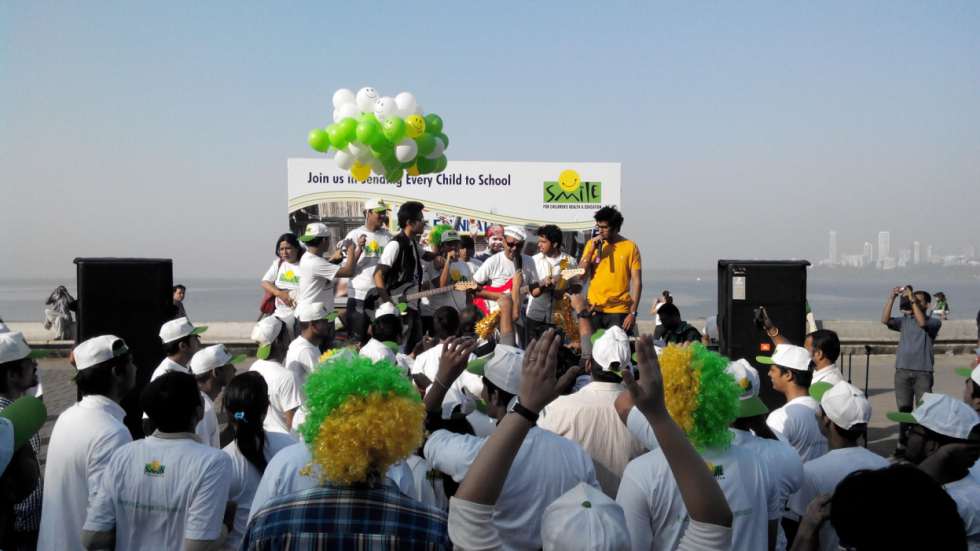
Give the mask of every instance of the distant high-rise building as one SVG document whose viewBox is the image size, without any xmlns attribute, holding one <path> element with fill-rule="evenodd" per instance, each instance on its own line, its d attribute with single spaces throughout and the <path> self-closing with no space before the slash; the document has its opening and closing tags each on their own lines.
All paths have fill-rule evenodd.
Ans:
<svg viewBox="0 0 980 551">
<path fill-rule="evenodd" d="M 838 264 L 837 251 L 837 231 L 830 231 L 829 236 L 829 260 L 831 264 Z"/>
<path fill-rule="evenodd" d="M 890 235 L 888 231 L 879 232 L 878 242 L 879 250 L 878 260 L 882 260 L 890 258 Z"/>
<path fill-rule="evenodd" d="M 841 264 L 845 266 L 849 266 L 863 268 L 865 264 L 865 255 L 861 254 L 859 255 L 842 255 L 841 260 Z"/>
<path fill-rule="evenodd" d="M 968 259 L 974 259 L 976 256 L 976 248 L 973 246 L 967 246 L 964 250 L 964 256 Z"/>
<path fill-rule="evenodd" d="M 871 264 L 873 260 L 873 248 L 871 243 L 866 242 L 864 245 L 864 251 L 863 255 L 865 258 L 865 264 Z"/>
<path fill-rule="evenodd" d="M 920 264 L 920 242 L 916 241 L 913 244 L 913 264 Z"/>
<path fill-rule="evenodd" d="M 907 266 L 912 260 L 913 253 L 912 249 L 909 249 L 900 249 L 898 253 L 898 266 Z"/>
</svg>

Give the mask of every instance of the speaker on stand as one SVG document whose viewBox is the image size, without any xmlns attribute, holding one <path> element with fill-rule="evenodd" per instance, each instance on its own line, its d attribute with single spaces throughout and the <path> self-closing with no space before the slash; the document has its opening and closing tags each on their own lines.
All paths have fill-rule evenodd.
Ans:
<svg viewBox="0 0 980 551">
<path fill-rule="evenodd" d="M 764 307 L 773 323 L 791 343 L 802 346 L 806 335 L 806 271 L 810 263 L 806 261 L 756 261 L 718 260 L 718 316 L 720 353 L 732 360 L 746 359 L 759 371 L 761 384 L 760 397 L 771 410 L 782 406 L 786 401 L 784 396 L 773 389 L 771 380 L 768 375 L 769 366 L 756 361 L 756 356 L 771 356 L 774 349 L 771 339 L 753 323 L 753 313 L 756 308 Z"/>
<path fill-rule="evenodd" d="M 120 404 L 126 412 L 125 422 L 134 439 L 144 437 L 141 423 L 142 411 L 139 405 L 139 395 L 155 369 L 165 356 L 159 333 L 162 324 L 174 318 L 172 260 L 166 259 L 93 258 L 76 258 L 78 299 L 78 343 L 99 335 L 112 334 L 125 340 L 137 368 L 136 387 Z"/>
</svg>

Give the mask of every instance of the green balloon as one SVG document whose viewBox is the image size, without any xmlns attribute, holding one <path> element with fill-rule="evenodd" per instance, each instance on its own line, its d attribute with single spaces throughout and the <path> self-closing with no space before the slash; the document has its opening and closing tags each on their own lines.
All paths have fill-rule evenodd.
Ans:
<svg viewBox="0 0 980 551">
<path fill-rule="evenodd" d="M 436 147 L 435 137 L 426 131 L 414 139 L 418 147 L 418 157 L 424 157 L 432 153 Z"/>
<path fill-rule="evenodd" d="M 339 150 L 345 148 L 349 143 L 349 141 L 344 139 L 341 134 L 338 124 L 329 125 L 326 130 L 330 143 L 335 149 Z"/>
<path fill-rule="evenodd" d="M 436 135 L 442 140 L 444 145 L 444 149 L 448 149 L 449 145 L 449 141 L 447 136 L 443 133 L 440 133 Z"/>
<path fill-rule="evenodd" d="M 388 141 L 381 133 L 376 140 L 374 144 L 369 144 L 376 158 L 383 160 L 393 157 L 394 153 L 394 145 Z"/>
<path fill-rule="evenodd" d="M 377 120 L 376 115 L 372 112 L 366 112 L 368 113 L 363 113 L 358 122 L 370 121 L 380 125 Z"/>
<path fill-rule="evenodd" d="M 329 137 L 326 131 L 322 129 L 313 129 L 308 136 L 308 142 L 313 149 L 319 152 L 327 152 L 330 145 Z"/>
<path fill-rule="evenodd" d="M 436 168 L 434 172 L 439 173 L 443 172 L 447 166 L 448 160 L 445 155 L 441 155 L 437 160 L 437 164 Z"/>
<path fill-rule="evenodd" d="M 404 120 L 396 116 L 386 118 L 384 125 L 384 134 L 388 141 L 392 143 L 397 143 L 405 137 L 406 131 L 406 126 Z"/>
<path fill-rule="evenodd" d="M 443 128 L 443 123 L 442 118 L 435 114 L 429 114 L 424 117 L 426 124 L 426 130 L 434 134 L 438 134 L 442 132 Z"/>
<path fill-rule="evenodd" d="M 386 172 L 389 172 L 397 168 L 401 168 L 401 164 L 393 155 L 381 160 Z"/>
<path fill-rule="evenodd" d="M 423 156 L 419 155 L 417 159 L 417 168 L 420 174 L 429 174 L 435 171 L 438 161 L 437 159 L 429 159 Z"/>
<path fill-rule="evenodd" d="M 411 161 L 403 163 L 401 163 L 402 168 L 407 170 L 416 164 L 416 159 L 412 159 Z"/>
<path fill-rule="evenodd" d="M 357 141 L 357 133 L 356 133 L 358 122 L 352 118 L 344 118 L 338 124 L 338 130 L 342 138 L 348 142 Z"/>
<path fill-rule="evenodd" d="M 370 146 L 376 142 L 381 135 L 381 131 L 379 125 L 375 122 L 369 120 L 358 123 L 356 130 L 356 138 L 362 143 Z"/>
<path fill-rule="evenodd" d="M 404 174 L 404 170 L 400 167 L 389 171 L 386 173 L 385 178 L 388 182 L 395 182 L 399 181 L 403 178 Z"/>
</svg>

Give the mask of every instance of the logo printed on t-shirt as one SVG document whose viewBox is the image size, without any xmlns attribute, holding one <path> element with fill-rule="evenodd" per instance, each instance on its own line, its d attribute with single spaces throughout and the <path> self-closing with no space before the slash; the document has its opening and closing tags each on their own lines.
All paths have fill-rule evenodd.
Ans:
<svg viewBox="0 0 980 551">
<path fill-rule="evenodd" d="M 364 250 L 364 256 L 379 256 L 383 253 L 384 247 L 376 241 L 372 241 L 367 244 Z"/>
<path fill-rule="evenodd" d="M 166 466 L 161 464 L 158 460 L 153 460 L 151 463 L 145 464 L 144 475 L 153 476 L 163 476 Z"/>
<path fill-rule="evenodd" d="M 706 461 L 706 465 L 716 479 L 719 478 L 724 479 L 724 470 L 722 465 L 714 465 L 711 461 Z"/>
<path fill-rule="evenodd" d="M 280 274 L 279 281 L 281 282 L 293 284 L 299 284 L 299 277 L 291 270 L 289 270 L 284 273 Z"/>
</svg>

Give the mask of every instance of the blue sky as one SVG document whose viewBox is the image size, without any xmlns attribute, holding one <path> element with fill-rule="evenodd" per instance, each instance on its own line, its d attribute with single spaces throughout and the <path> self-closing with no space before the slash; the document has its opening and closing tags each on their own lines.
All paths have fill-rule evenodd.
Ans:
<svg viewBox="0 0 980 551">
<path fill-rule="evenodd" d="M 331 123 L 333 91 L 370 85 L 389 96 L 408 89 L 428 111 L 440 113 L 452 138 L 451 159 L 499 161 L 598 161 L 623 163 L 624 234 L 640 243 L 647 268 L 712 268 L 718 258 L 826 258 L 828 230 L 837 230 L 841 253 L 859 253 L 864 240 L 876 243 L 878 230 L 891 230 L 894 250 L 917 239 L 949 255 L 980 244 L 980 3 L 833 2 L 601 3 L 255 3 L 7 2 L 0 5 L 0 177 L 4 207 L 0 222 L 0 277 L 71 276 L 76 256 L 141 256 L 174 258 L 176 277 L 260 277 L 285 226 L 286 158 L 318 155 L 304 142 L 308 130 Z"/>
</svg>

